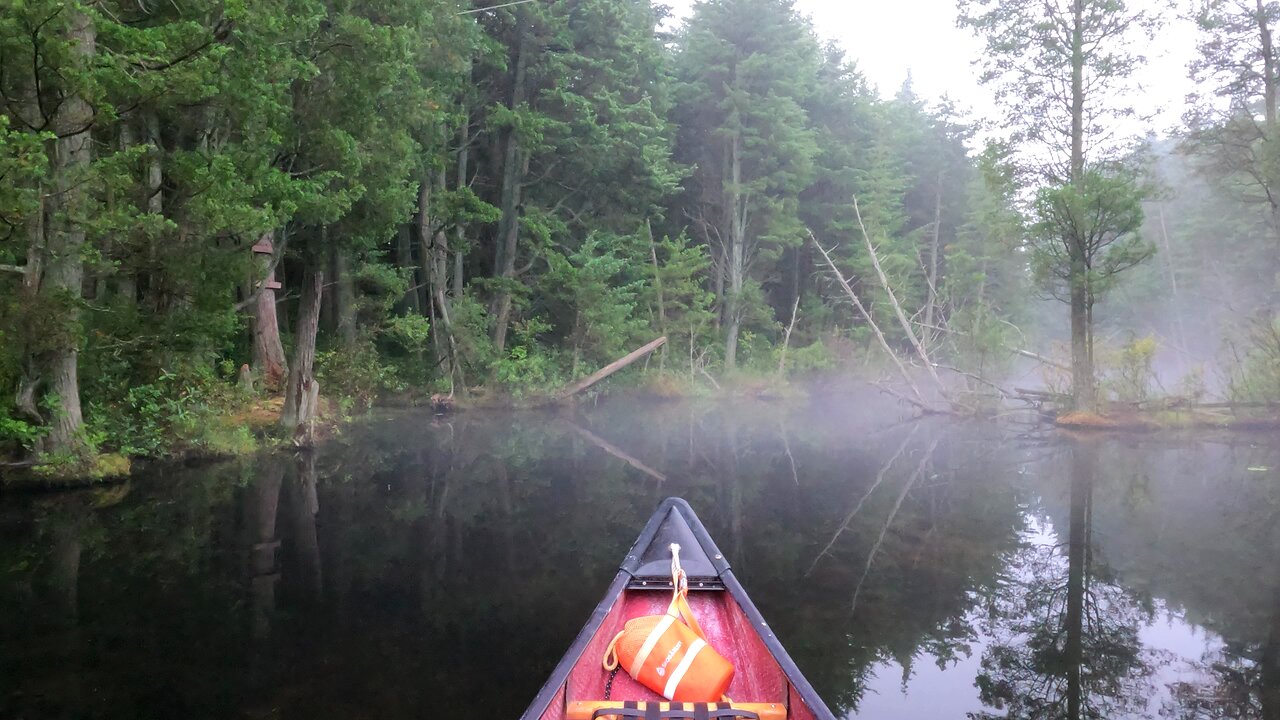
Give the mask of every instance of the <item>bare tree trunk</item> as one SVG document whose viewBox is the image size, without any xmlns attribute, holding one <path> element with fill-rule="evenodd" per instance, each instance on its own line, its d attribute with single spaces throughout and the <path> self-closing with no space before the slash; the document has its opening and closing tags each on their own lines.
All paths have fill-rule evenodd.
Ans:
<svg viewBox="0 0 1280 720">
<path fill-rule="evenodd" d="M 304 285 L 296 324 L 294 353 L 286 388 L 285 401 L 281 418 L 281 426 L 297 438 L 309 439 L 308 426 L 314 418 L 317 411 L 318 385 L 313 376 L 313 370 L 324 274 L 319 270 L 312 270 Z"/>
<path fill-rule="evenodd" d="M 409 269 L 410 284 L 401 300 L 403 307 L 420 314 L 422 310 L 421 300 L 417 290 L 413 287 L 417 284 L 416 275 L 416 264 L 413 257 L 412 244 L 412 230 L 409 224 L 401 224 L 397 232 L 396 261 L 398 266 Z"/>
<path fill-rule="evenodd" d="M 464 116 L 460 131 L 460 144 L 457 162 L 457 168 L 456 189 L 460 191 L 469 187 L 469 156 L 471 139 L 470 116 L 469 109 L 464 105 Z M 461 296 L 463 291 L 464 275 L 464 262 L 463 249 L 466 245 L 465 228 L 462 223 L 458 223 L 454 230 L 453 265 L 453 279 L 451 289 L 449 293 L 450 297 L 455 299 Z"/>
<path fill-rule="evenodd" d="M 856 197 L 853 202 L 855 212 L 869 255 L 882 287 L 887 295 L 904 332 L 935 384 L 939 392 L 946 396 L 945 387 L 937 374 L 936 370 L 923 345 L 915 333 L 911 323 L 896 296 L 890 282 L 879 261 L 878 254 L 871 240 L 861 216 Z"/>
<path fill-rule="evenodd" d="M 797 319 L 800 300 L 798 294 L 795 298 L 790 322 L 785 330 L 782 347 L 780 353 L 778 368 L 777 373 L 780 378 L 784 376 L 787 356 L 791 336 Z"/>
<path fill-rule="evenodd" d="M 494 270 L 495 277 L 506 283 L 514 282 L 520 223 L 519 209 L 521 202 L 524 177 L 529 157 L 521 150 L 515 129 L 507 129 L 505 140 L 501 202 L 502 215 L 497 243 Z M 525 102 L 527 93 L 526 82 L 528 55 L 531 51 L 526 30 L 522 28 L 515 61 L 510 109 L 515 110 Z M 494 341 L 498 353 L 504 353 L 512 306 L 512 295 L 509 287 L 500 287 L 492 309 L 495 316 Z M 517 15 L 521 20 L 523 15 L 517 11 Z"/>
<path fill-rule="evenodd" d="M 332 305 L 339 338 L 346 347 L 355 346 L 357 338 L 357 329 L 354 284 L 350 269 L 349 257 L 346 250 L 335 245 L 331 248 L 334 295 Z"/>
<path fill-rule="evenodd" d="M 1177 274 L 1177 270 L 1174 260 L 1165 217 L 1165 204 L 1161 202 L 1157 205 L 1161 234 L 1161 253 L 1163 257 L 1170 288 L 1170 295 L 1174 309 L 1178 348 L 1185 355 L 1190 353 L 1187 338 L 1184 316 L 1184 309 L 1181 305 L 1181 297 Z"/>
<path fill-rule="evenodd" d="M 1073 262 L 1070 292 L 1071 327 L 1071 352 L 1072 394 L 1078 409 L 1091 410 L 1096 406 L 1095 383 L 1092 361 L 1091 330 L 1089 321 L 1088 292 L 1085 282 L 1086 270 L 1081 262 Z"/>
<path fill-rule="evenodd" d="M 45 220 L 46 210 L 42 187 L 36 187 L 40 198 L 38 210 L 28 223 L 28 242 L 26 263 L 22 270 L 22 284 L 21 291 L 26 303 L 32 302 L 39 292 L 43 266 L 43 260 L 46 250 Z M 44 425 L 45 419 L 38 409 L 37 394 L 42 378 L 42 368 L 28 349 L 22 352 L 23 362 L 22 373 L 15 396 L 15 405 L 20 414 L 33 422 Z"/>
<path fill-rule="evenodd" d="M 662 346 L 667 342 L 667 337 L 661 337 L 632 352 L 618 360 L 613 362 L 584 379 L 562 391 L 559 397 L 568 398 L 585 390 L 645 357 Z"/>
<path fill-rule="evenodd" d="M 911 390 L 914 396 L 914 402 L 924 409 L 930 407 L 925 399 L 907 368 L 889 344 L 883 333 L 848 281 L 838 269 L 827 250 L 820 245 L 810 232 L 810 240 L 818 249 L 832 273 L 835 277 L 865 321 L 872 330 L 883 350 L 895 365 L 903 379 Z"/>
<path fill-rule="evenodd" d="M 942 177 L 941 172 L 938 177 L 935 205 L 935 214 L 927 275 L 928 292 L 925 315 L 926 337 L 930 337 L 934 331 L 927 328 L 933 328 L 936 323 L 935 315 L 939 299 L 937 289 L 939 272 L 942 199 Z"/>
<path fill-rule="evenodd" d="M 746 205 L 741 188 L 741 133 L 735 133 L 731 141 L 730 154 L 730 171 L 729 204 L 732 214 L 731 219 L 728 273 L 729 288 L 726 300 L 726 349 L 725 358 L 726 370 L 733 371 L 736 367 L 736 358 L 742 314 L 741 295 L 744 286 Z"/>
<path fill-rule="evenodd" d="M 1075 235 L 1064 238 L 1071 261 L 1069 274 L 1073 393 L 1077 406 L 1083 409 L 1093 409 L 1096 404 L 1094 371 L 1092 361 L 1092 332 L 1089 313 L 1088 264 L 1084 238 Z M 1085 0 L 1074 0 L 1072 34 L 1072 77 L 1071 184 L 1078 186 L 1084 182 L 1084 108 L 1085 102 L 1083 28 Z"/>
<path fill-rule="evenodd" d="M 92 135 L 93 109 L 81 95 L 73 94 L 63 100 L 55 119 L 57 134 L 51 171 L 54 180 L 56 210 L 50 215 L 57 219 L 47 238 L 47 258 L 39 293 L 43 301 L 63 308 L 63 320 L 69 328 L 78 323 L 83 279 L 82 251 L 87 236 L 82 224 L 88 198 L 83 185 L 92 160 Z M 58 409 L 52 416 L 47 448 L 54 453 L 80 455 L 87 450 L 81 431 L 83 423 L 78 380 L 78 338 L 74 332 L 56 334 L 63 338 L 48 354 L 50 390 L 57 399 Z M 78 10 L 70 10 L 68 36 L 72 51 L 81 62 L 89 63 L 96 50 L 96 29 L 88 15 Z"/>
<path fill-rule="evenodd" d="M 1268 135 L 1276 128 L 1278 120 L 1277 113 L 1277 85 L 1280 81 L 1277 72 L 1275 53 L 1272 33 L 1268 21 L 1268 12 L 1262 0 L 1256 0 L 1256 15 L 1261 45 L 1264 68 L 1263 84 L 1264 88 L 1264 114 Z M 1268 141 L 1277 139 L 1269 136 Z"/>
<path fill-rule="evenodd" d="M 280 337 L 276 304 L 277 300 L 275 290 L 271 285 L 273 274 L 263 281 L 265 285 L 260 289 L 254 306 L 252 322 L 253 344 L 252 362 L 265 388 L 272 393 L 280 391 L 288 374 L 288 366 Z M 270 241 L 275 233 L 268 231 L 262 235 L 262 241 Z"/>
<path fill-rule="evenodd" d="M 654 238 L 650 220 L 646 218 L 645 227 L 649 244 L 654 276 L 654 283 L 656 295 L 658 324 L 660 334 L 664 337 L 668 335 L 665 297 L 661 271 L 656 251 L 656 243 Z M 661 349 L 661 353 L 659 357 L 659 372 L 664 373 L 667 356 L 667 347 L 665 343 Z"/>
</svg>

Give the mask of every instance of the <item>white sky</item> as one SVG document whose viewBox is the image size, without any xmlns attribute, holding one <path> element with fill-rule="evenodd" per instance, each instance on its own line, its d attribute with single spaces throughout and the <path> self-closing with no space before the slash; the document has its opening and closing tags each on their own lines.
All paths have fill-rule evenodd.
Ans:
<svg viewBox="0 0 1280 720">
<path fill-rule="evenodd" d="M 884 97 L 893 96 L 910 72 L 917 94 L 930 102 L 949 96 L 960 109 L 972 112 L 977 120 L 999 117 L 991 91 L 979 84 L 973 63 L 983 46 L 969 31 L 956 28 L 956 0 L 797 0 L 797 7 L 810 18 L 822 39 L 837 41 Z M 1168 14 L 1167 24 L 1146 52 L 1150 62 L 1137 78 L 1144 94 L 1130 101 L 1143 114 L 1158 113 L 1152 129 L 1162 133 L 1179 124 L 1186 95 L 1192 88 L 1185 66 L 1195 53 L 1196 29 L 1191 23 Z M 696 0 L 657 0 L 670 6 L 678 18 L 686 17 Z M 1160 0 L 1130 0 L 1135 7 L 1164 5 Z"/>
</svg>

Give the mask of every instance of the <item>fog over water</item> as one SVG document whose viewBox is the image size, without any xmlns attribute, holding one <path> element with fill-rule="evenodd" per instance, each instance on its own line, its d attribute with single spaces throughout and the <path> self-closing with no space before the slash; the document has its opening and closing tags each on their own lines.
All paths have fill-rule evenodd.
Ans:
<svg viewBox="0 0 1280 720">
<path fill-rule="evenodd" d="M 731 405 L 605 403 L 580 413 L 397 415 L 354 428 L 313 455 L 155 471 L 150 477 L 85 493 L 0 499 L 0 717 L 267 717 L 502 718 L 518 716 L 576 634 L 654 505 L 670 494 L 689 499 L 802 670 L 838 715 L 854 718 L 1071 717 L 1156 718 L 1266 717 L 1275 712 L 1280 608 L 1279 450 L 1267 437 L 1074 439 L 1015 425 L 942 420 L 909 422 L 875 395 L 785 404 L 749 403 Z"/>
</svg>

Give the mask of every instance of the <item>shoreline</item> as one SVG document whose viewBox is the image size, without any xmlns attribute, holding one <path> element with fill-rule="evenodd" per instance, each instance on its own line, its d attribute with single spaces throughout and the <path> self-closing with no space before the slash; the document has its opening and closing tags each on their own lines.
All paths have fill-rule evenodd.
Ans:
<svg viewBox="0 0 1280 720">
<path fill-rule="evenodd" d="M 170 438 L 178 450 L 157 456 L 129 456 L 108 452 L 92 457 L 89 471 L 82 465 L 64 473 L 57 465 L 42 465 L 34 459 L 0 463 L 0 492 L 55 492 L 117 484 L 156 466 L 196 467 L 266 452 L 305 452 L 326 445 L 354 425 L 396 413 L 429 412 L 439 417 L 476 413 L 573 412 L 585 405 L 625 402 L 649 405 L 671 403 L 790 403 L 839 398 L 857 401 L 877 392 L 862 383 L 834 382 L 817 387 L 750 377 L 715 388 L 651 383 L 620 386 L 608 392 L 572 397 L 548 393 L 513 393 L 479 390 L 464 396 L 428 395 L 413 391 L 384 396 L 354 414 L 334 400 L 323 400 L 314 444 L 299 446 L 277 434 L 282 397 L 276 396 L 255 399 L 211 416 L 209 421 L 223 430 L 247 433 L 252 442 L 221 448 L 209 447 L 181 438 Z M 1017 410 L 1013 414 L 1031 418 L 1034 423 L 1070 436 L 1176 435 L 1191 432 L 1238 435 L 1280 430 L 1280 416 L 1167 409 L 1150 411 L 1116 408 L 1093 413 L 1071 412 L 1054 415 L 1033 410 Z M 997 422 L 1012 415 L 1006 412 L 971 418 Z M 903 406 L 900 419 L 916 422 L 929 416 L 914 415 Z"/>
</svg>

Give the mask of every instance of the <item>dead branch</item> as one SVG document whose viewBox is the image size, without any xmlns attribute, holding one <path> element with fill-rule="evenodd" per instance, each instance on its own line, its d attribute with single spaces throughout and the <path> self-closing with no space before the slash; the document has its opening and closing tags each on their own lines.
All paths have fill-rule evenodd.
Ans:
<svg viewBox="0 0 1280 720">
<path fill-rule="evenodd" d="M 881 346 L 884 351 L 894 363 L 904 380 L 911 389 L 916 399 L 910 403 L 926 409 L 928 405 L 906 366 L 893 350 L 883 333 L 848 281 L 839 270 L 828 252 L 817 240 L 810 230 L 809 237 L 814 246 L 818 249 L 832 273 L 853 303 L 859 313 L 872 329 Z"/>
<path fill-rule="evenodd" d="M 984 385 L 993 389 L 1003 398 L 1007 398 L 1011 397 L 1011 393 L 1000 386 L 976 374 L 964 371 L 948 365 L 936 364 L 935 367 L 946 370 L 970 379 L 980 384 Z"/>
<path fill-rule="evenodd" d="M 877 252 L 863 221 L 857 199 L 853 197 L 853 205 L 856 217 L 864 239 L 865 244 L 882 287 L 887 295 L 904 332 L 919 358 L 925 366 L 943 398 L 947 397 L 946 389 L 933 366 L 923 345 L 916 334 L 893 289 L 879 261 Z"/>
<path fill-rule="evenodd" d="M 781 349 L 777 374 L 781 377 L 785 372 L 785 368 L 786 358 L 789 346 L 789 341 L 796 323 L 800 301 L 798 293 L 793 308 L 791 319 L 785 331 L 783 345 Z"/>
</svg>

